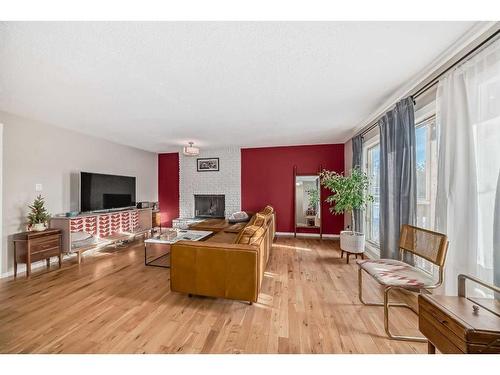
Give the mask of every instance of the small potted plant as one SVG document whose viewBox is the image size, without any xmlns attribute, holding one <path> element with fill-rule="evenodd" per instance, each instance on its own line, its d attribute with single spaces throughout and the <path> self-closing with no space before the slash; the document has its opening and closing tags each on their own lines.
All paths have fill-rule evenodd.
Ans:
<svg viewBox="0 0 500 375">
<path fill-rule="evenodd" d="M 29 207 L 31 211 L 28 215 L 28 224 L 29 230 L 36 231 L 42 231 L 46 229 L 46 225 L 50 217 L 49 213 L 44 206 L 44 198 L 39 194 L 34 201 Z"/>
<path fill-rule="evenodd" d="M 333 193 L 325 201 L 331 204 L 330 211 L 334 214 L 343 214 L 347 212 L 351 214 L 351 230 L 347 231 L 341 231 L 340 236 L 340 246 L 342 250 L 351 253 L 363 253 L 365 244 L 365 235 L 357 230 L 354 214 L 354 209 L 364 209 L 368 202 L 373 201 L 373 197 L 368 193 L 369 181 L 368 175 L 358 167 L 352 169 L 350 175 L 346 176 L 332 171 L 323 170 L 320 175 L 322 185 Z"/>
</svg>

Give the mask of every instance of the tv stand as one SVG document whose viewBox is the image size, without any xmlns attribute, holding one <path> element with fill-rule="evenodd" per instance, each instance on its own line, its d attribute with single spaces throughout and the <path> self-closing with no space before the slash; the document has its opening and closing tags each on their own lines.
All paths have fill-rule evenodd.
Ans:
<svg viewBox="0 0 500 375">
<path fill-rule="evenodd" d="M 95 213 L 83 213 L 73 217 L 57 216 L 50 219 L 50 228 L 62 229 L 62 251 L 65 253 L 76 253 L 79 264 L 80 262 L 82 253 L 88 250 L 94 249 L 134 238 L 137 236 L 146 236 L 152 229 L 152 208 L 138 209 L 135 208 L 116 211 L 118 210 Z M 72 233 L 85 233 L 91 235 L 88 239 L 76 241 L 72 241 Z"/>
</svg>

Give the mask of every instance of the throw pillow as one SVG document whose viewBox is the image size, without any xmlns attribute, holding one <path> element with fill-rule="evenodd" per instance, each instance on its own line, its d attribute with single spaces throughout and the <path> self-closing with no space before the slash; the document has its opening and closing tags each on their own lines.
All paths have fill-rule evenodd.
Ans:
<svg viewBox="0 0 500 375">
<path fill-rule="evenodd" d="M 267 219 L 266 215 L 260 214 L 262 213 L 257 213 L 252 225 L 259 226 L 259 227 L 264 226 L 267 220 L 265 219 Z"/>
<path fill-rule="evenodd" d="M 261 211 L 260 212 L 261 214 L 268 215 L 272 214 L 274 211 L 273 207 L 268 205 Z"/>
<path fill-rule="evenodd" d="M 264 228 L 266 227 L 261 226 L 255 231 L 253 235 L 250 239 L 249 244 L 252 245 L 258 245 L 260 241 L 263 237 L 266 229 Z"/>
<path fill-rule="evenodd" d="M 240 233 L 238 237 L 237 242 L 239 244 L 249 244 L 252 237 L 259 228 L 258 226 L 251 225 L 247 225 Z"/>
</svg>

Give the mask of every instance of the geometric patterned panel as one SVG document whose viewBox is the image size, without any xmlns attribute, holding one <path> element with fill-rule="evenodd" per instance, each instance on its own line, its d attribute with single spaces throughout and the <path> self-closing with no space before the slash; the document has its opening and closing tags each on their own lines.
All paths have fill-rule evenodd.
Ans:
<svg viewBox="0 0 500 375">
<path fill-rule="evenodd" d="M 90 234 L 95 235 L 97 234 L 97 217 L 95 216 L 84 217 L 84 230 L 85 232 Z"/>
<path fill-rule="evenodd" d="M 132 231 L 135 231 L 139 229 L 139 223 L 138 212 L 139 211 L 135 210 L 131 212 L 131 221 Z"/>
<path fill-rule="evenodd" d="M 121 231 L 126 232 L 130 232 L 131 230 L 131 226 L 130 211 L 125 211 L 121 213 L 120 221 L 121 223 Z"/>
<path fill-rule="evenodd" d="M 71 219 L 70 222 L 70 232 L 74 233 L 76 232 L 80 232 L 84 231 L 84 218 L 78 218 L 76 219 Z"/>
<path fill-rule="evenodd" d="M 114 213 L 102 214 L 91 216 L 78 217 L 69 219 L 70 223 L 70 233 L 80 232 L 84 232 L 101 238 L 109 236 L 115 233 L 124 232 L 133 232 L 139 228 L 139 216 L 137 210 L 131 210 Z"/>
<path fill-rule="evenodd" d="M 419 289 L 434 285 L 435 283 L 431 275 L 424 271 L 398 260 L 388 259 L 369 259 L 367 260 L 358 260 L 357 262 L 359 266 L 378 281 L 382 285 L 403 287 L 409 289 Z"/>
<path fill-rule="evenodd" d="M 111 220 L 110 215 L 106 214 L 104 215 L 99 215 L 98 220 L 98 236 L 101 237 L 106 237 L 110 235 L 111 233 Z"/>
<path fill-rule="evenodd" d="M 120 217 L 121 219 L 121 214 L 119 213 L 115 213 L 110 215 L 110 232 L 113 233 L 120 232 L 121 227 L 120 222 L 121 222 Z"/>
</svg>

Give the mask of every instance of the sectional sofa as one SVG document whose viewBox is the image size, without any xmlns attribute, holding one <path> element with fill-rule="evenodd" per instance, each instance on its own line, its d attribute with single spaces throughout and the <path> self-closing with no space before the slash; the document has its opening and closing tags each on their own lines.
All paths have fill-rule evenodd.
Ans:
<svg viewBox="0 0 500 375">
<path fill-rule="evenodd" d="M 265 269 L 269 259 L 276 228 L 274 209 L 268 206 L 261 211 L 253 215 L 246 225 L 219 225 L 217 233 L 204 242 L 180 241 L 171 246 L 171 291 L 195 295 L 223 298 L 246 301 L 252 303 L 257 301 L 264 274 Z"/>
</svg>

